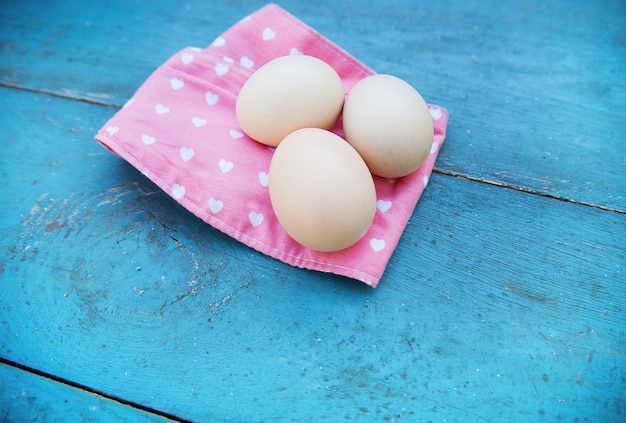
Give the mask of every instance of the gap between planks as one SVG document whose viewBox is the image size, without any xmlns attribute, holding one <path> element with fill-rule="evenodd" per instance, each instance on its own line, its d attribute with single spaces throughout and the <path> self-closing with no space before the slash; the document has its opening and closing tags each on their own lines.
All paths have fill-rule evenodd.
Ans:
<svg viewBox="0 0 626 423">
<path fill-rule="evenodd" d="M 615 213 L 626 214 L 626 210 L 622 210 L 597 204 L 576 200 L 566 197 L 516 185 L 504 182 L 496 181 L 447 170 L 440 169 L 435 166 L 432 173 L 445 175 L 498 187 L 510 189 L 517 191 L 549 198 L 565 202 L 584 206 Z M 121 109 L 121 106 L 106 102 L 68 94 L 26 87 L 16 84 L 12 84 L 5 82 L 0 82 L 0 87 L 18 90 L 60 98 L 68 100 L 78 101 L 90 104 L 117 109 Z"/>
<path fill-rule="evenodd" d="M 576 200 L 570 198 L 549 193 L 504 182 L 495 181 L 447 170 L 442 170 L 435 167 L 433 170 L 434 173 L 455 177 L 467 180 L 504 188 L 549 198 L 565 202 L 584 206 L 620 214 L 626 214 L 626 210 L 622 210 L 597 204 Z"/>
<path fill-rule="evenodd" d="M 10 83 L 4 82 L 0 82 L 0 87 L 18 90 L 33 93 L 45 95 L 63 99 L 83 102 L 87 103 L 111 108 L 120 109 L 121 106 L 114 104 L 92 99 L 79 96 L 40 89 L 32 88 Z"/>
<path fill-rule="evenodd" d="M 0 357 L 0 365 L 5 365 L 52 381 L 58 383 L 107 399 L 126 406 L 131 407 L 150 414 L 179 423 L 193 423 L 190 421 L 166 412 L 165 412 L 124 399 L 81 384 L 37 369 Z"/>
</svg>

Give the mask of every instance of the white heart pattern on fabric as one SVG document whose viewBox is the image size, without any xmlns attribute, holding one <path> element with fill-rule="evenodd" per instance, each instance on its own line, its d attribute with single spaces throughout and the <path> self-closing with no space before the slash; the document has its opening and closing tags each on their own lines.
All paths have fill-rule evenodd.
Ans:
<svg viewBox="0 0 626 423">
<path fill-rule="evenodd" d="M 219 100 L 219 96 L 216 94 L 210 91 L 207 91 L 205 95 L 205 99 L 208 105 L 210 106 L 214 106 Z"/>
<path fill-rule="evenodd" d="M 216 214 L 220 212 L 223 208 L 223 202 L 214 198 L 210 198 L 208 203 L 210 211 L 214 214 Z"/>
<path fill-rule="evenodd" d="M 304 55 L 302 54 L 304 53 L 297 48 L 295 47 L 291 48 L 289 55 Z"/>
<path fill-rule="evenodd" d="M 148 134 L 142 134 L 142 140 L 145 145 L 150 145 L 155 143 L 156 141 L 155 137 L 147 135 Z"/>
<path fill-rule="evenodd" d="M 429 107 L 429 110 L 431 115 L 433 119 L 438 120 L 441 118 L 442 114 L 442 113 L 441 109 L 432 107 Z"/>
<path fill-rule="evenodd" d="M 257 227 L 263 222 L 264 218 L 263 214 L 254 212 L 249 213 L 249 219 L 253 227 Z"/>
<path fill-rule="evenodd" d="M 218 163 L 219 167 L 222 172 L 222 173 L 226 173 L 230 172 L 233 168 L 233 163 L 224 159 L 220 159 Z"/>
<path fill-rule="evenodd" d="M 131 99 L 127 100 L 123 107 L 124 108 L 126 108 L 130 106 L 134 103 L 135 99 L 133 98 L 129 98 Z"/>
<path fill-rule="evenodd" d="M 173 89 L 177 90 L 183 88 L 184 86 L 184 81 L 178 78 L 174 77 L 173 76 L 170 80 L 170 83 Z"/>
<path fill-rule="evenodd" d="M 386 244 L 385 240 L 381 239 L 372 238 L 370 241 L 370 245 L 373 251 L 375 252 L 379 252 L 383 250 L 385 248 Z"/>
<path fill-rule="evenodd" d="M 110 126 L 106 128 L 106 130 L 109 134 L 111 136 L 115 135 L 119 130 L 119 127 L 115 126 Z"/>
<path fill-rule="evenodd" d="M 225 45 L 226 44 L 226 40 L 223 37 L 219 36 L 213 41 L 212 45 L 216 47 L 220 47 Z"/>
<path fill-rule="evenodd" d="M 268 41 L 274 38 L 276 34 L 274 30 L 272 28 L 266 27 L 263 32 L 262 37 L 264 41 Z"/>
<path fill-rule="evenodd" d="M 218 76 L 222 76 L 229 72 L 229 66 L 225 64 L 219 63 L 217 64 L 216 64 L 214 68 L 216 73 Z"/>
<path fill-rule="evenodd" d="M 392 202 L 391 201 L 379 200 L 377 202 L 377 207 L 381 213 L 385 213 L 386 212 L 391 208 L 392 204 Z"/>
<path fill-rule="evenodd" d="M 436 152 L 439 146 L 440 145 L 436 142 L 433 142 L 433 143 L 431 147 L 430 154 L 432 154 Z"/>
<path fill-rule="evenodd" d="M 198 117 L 193 117 L 192 120 L 194 126 L 198 128 L 201 127 L 205 126 L 207 122 L 206 120 Z"/>
<path fill-rule="evenodd" d="M 182 186 L 177 184 L 173 184 L 171 189 L 172 189 L 173 198 L 178 199 L 182 198 L 185 194 L 185 188 Z"/>
<path fill-rule="evenodd" d="M 169 108 L 160 104 L 156 104 L 158 105 L 155 105 L 155 109 L 156 113 L 160 115 L 168 113 L 170 110 Z"/>
<path fill-rule="evenodd" d="M 269 184 L 269 176 L 265 171 L 264 173 L 263 171 L 259 173 L 258 176 L 260 182 L 263 187 L 267 187 Z"/>
<path fill-rule="evenodd" d="M 194 60 L 194 55 L 190 53 L 182 53 L 181 58 L 182 63 L 186 65 L 190 63 Z"/>
<path fill-rule="evenodd" d="M 243 133 L 234 129 L 232 129 L 231 128 L 230 133 L 231 138 L 235 139 L 239 139 L 239 138 L 243 137 Z"/>
<path fill-rule="evenodd" d="M 251 59 L 246 56 L 242 56 L 240 60 L 240 65 L 245 68 L 250 69 L 254 64 L 254 63 Z"/>
<path fill-rule="evenodd" d="M 429 181 L 429 177 L 425 175 L 424 177 L 423 175 L 423 182 L 424 188 L 426 187 Z"/>
<path fill-rule="evenodd" d="M 183 160 L 185 161 L 189 161 L 194 156 L 194 152 L 193 148 L 182 147 L 180 150 L 180 154 Z"/>
</svg>

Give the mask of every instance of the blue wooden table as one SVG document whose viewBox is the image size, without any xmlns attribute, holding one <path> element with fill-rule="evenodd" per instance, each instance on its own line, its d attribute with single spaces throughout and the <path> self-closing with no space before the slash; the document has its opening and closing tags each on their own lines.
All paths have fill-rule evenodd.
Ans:
<svg viewBox="0 0 626 423">
<path fill-rule="evenodd" d="M 0 5 L 0 380 L 0 420 L 5 421 L 192 421 L 205 422 L 360 421 L 481 422 L 485 421 L 616 422 L 626 420 L 626 134 L 626 3 L 620 0 L 358 1 L 280 2 L 281 6 L 335 42 L 377 72 L 395 74 L 415 86 L 427 101 L 450 111 L 447 139 L 425 191 L 376 290 L 354 280 L 291 267 L 252 250 L 198 220 L 129 165 L 97 144 L 92 137 L 162 62 L 185 46 L 204 47 L 230 26 L 265 3 L 258 1 L 19 1 Z"/>
</svg>

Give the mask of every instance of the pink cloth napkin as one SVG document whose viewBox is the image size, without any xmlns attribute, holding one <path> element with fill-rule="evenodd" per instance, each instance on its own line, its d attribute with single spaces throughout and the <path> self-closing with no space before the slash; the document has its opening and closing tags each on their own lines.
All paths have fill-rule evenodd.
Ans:
<svg viewBox="0 0 626 423">
<path fill-rule="evenodd" d="M 359 280 L 373 287 L 377 285 L 421 194 L 426 186 L 438 152 L 445 139 L 448 113 L 442 107 L 429 106 L 433 120 L 435 135 L 431 153 L 425 163 L 411 175 L 393 180 L 374 177 L 377 194 L 377 211 L 372 226 L 358 243 L 342 251 L 326 253 L 309 250 L 292 240 L 281 227 L 272 209 L 268 192 L 268 171 L 273 149 L 262 145 L 244 135 L 235 118 L 236 97 L 244 83 L 255 70 L 272 59 L 289 54 L 305 54 L 317 57 L 332 66 L 342 78 L 346 93 L 361 79 L 373 72 L 330 41 L 276 5 L 270 4 L 243 19 L 214 40 L 208 48 L 186 48 L 176 54 L 154 72 L 118 112 L 96 134 L 97 141 L 133 165 L 183 206 L 204 221 L 252 248 L 291 265 L 345 276 Z M 332 130 L 342 136 L 340 123 Z"/>
</svg>

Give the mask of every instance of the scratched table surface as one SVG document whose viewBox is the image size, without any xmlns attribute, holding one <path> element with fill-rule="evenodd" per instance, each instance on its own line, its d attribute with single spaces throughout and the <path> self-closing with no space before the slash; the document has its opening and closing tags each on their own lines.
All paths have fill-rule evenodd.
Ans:
<svg viewBox="0 0 626 423">
<path fill-rule="evenodd" d="M 620 0 L 351 1 L 283 2 L 279 5 L 329 38 L 377 72 L 400 76 L 418 89 L 426 100 L 451 112 L 447 136 L 430 181 L 376 290 L 350 279 L 292 267 L 250 249 L 195 218 L 131 166 L 96 143 L 93 136 L 162 62 L 186 46 L 205 47 L 233 24 L 264 5 L 261 1 L 158 0 L 56 1 L 2 1 L 0 8 L 0 322 L 0 420 L 5 421 L 145 421 L 149 422 L 416 421 L 450 422 L 519 421 L 616 422 L 626 420 L 626 259 L 626 3 Z"/>
</svg>

